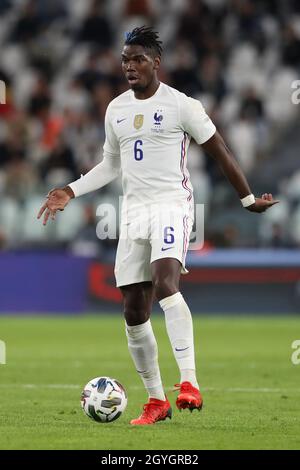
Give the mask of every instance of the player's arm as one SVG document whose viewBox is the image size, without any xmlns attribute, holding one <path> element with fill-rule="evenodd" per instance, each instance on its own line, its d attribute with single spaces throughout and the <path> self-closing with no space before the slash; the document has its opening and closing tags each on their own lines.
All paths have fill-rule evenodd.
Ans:
<svg viewBox="0 0 300 470">
<path fill-rule="evenodd" d="M 239 165 L 217 130 L 212 137 L 204 143 L 202 145 L 204 151 L 214 158 L 217 162 L 223 173 L 225 175 L 237 192 L 241 200 L 243 205 L 248 211 L 261 213 L 280 201 L 273 200 L 272 194 L 263 194 L 261 198 L 256 198 L 252 193 L 246 178 Z"/>
<path fill-rule="evenodd" d="M 194 99 L 181 94 L 179 101 L 179 114 L 181 123 L 183 130 L 192 136 L 198 144 L 202 145 L 205 151 L 215 159 L 223 172 L 237 192 L 244 207 L 253 212 L 263 212 L 273 205 L 279 201 L 274 201 L 271 194 L 264 194 L 261 198 L 257 198 L 252 194 L 248 183 L 245 176 L 234 157 L 226 145 L 223 139 L 216 129 L 214 124 L 206 113 L 200 101 Z"/>
<path fill-rule="evenodd" d="M 106 137 L 103 149 L 104 151 L 104 156 L 102 162 L 97 165 L 90 171 L 79 179 L 71 183 L 67 186 L 63 188 L 56 188 L 49 192 L 47 199 L 41 208 L 38 214 L 38 218 L 42 217 L 44 214 L 43 225 L 46 225 L 50 216 L 53 221 L 57 211 L 63 211 L 71 199 L 88 193 L 97 190 L 113 181 L 120 173 L 121 164 L 120 161 L 120 152 L 119 143 L 113 131 L 111 123 L 110 113 L 108 108 L 105 119 L 105 131 Z"/>
<path fill-rule="evenodd" d="M 120 174 L 120 157 L 106 154 L 102 162 L 97 165 L 90 171 L 79 179 L 71 183 L 67 186 L 63 188 L 56 188 L 49 192 L 47 199 L 41 208 L 38 214 L 39 219 L 44 213 L 43 225 L 46 225 L 50 216 L 53 221 L 57 211 L 63 211 L 64 209 L 72 198 L 80 196 L 99 189 L 114 180 Z"/>
</svg>

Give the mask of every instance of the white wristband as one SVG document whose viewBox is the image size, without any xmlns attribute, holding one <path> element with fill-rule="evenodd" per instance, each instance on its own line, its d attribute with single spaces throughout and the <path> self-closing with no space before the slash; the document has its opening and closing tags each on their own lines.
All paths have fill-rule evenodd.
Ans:
<svg viewBox="0 0 300 470">
<path fill-rule="evenodd" d="M 255 203 L 255 196 L 252 194 L 249 195 L 241 199 L 242 206 L 245 208 Z"/>
</svg>

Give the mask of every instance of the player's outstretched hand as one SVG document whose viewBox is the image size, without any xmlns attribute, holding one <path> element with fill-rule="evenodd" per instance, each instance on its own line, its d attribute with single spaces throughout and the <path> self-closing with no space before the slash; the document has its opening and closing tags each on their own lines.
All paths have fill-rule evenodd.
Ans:
<svg viewBox="0 0 300 470">
<path fill-rule="evenodd" d="M 50 216 L 52 220 L 55 220 L 55 216 L 57 211 L 63 211 L 66 206 L 70 202 L 71 196 L 65 189 L 61 189 L 55 188 L 48 193 L 46 202 L 44 203 L 39 212 L 37 218 L 40 219 L 44 213 L 43 225 L 46 225 Z"/>
<path fill-rule="evenodd" d="M 264 212 L 274 205 L 280 202 L 278 200 L 274 200 L 272 194 L 270 194 L 264 193 L 261 198 L 255 198 L 255 203 L 247 207 L 247 210 L 254 212 L 260 213 Z"/>
</svg>

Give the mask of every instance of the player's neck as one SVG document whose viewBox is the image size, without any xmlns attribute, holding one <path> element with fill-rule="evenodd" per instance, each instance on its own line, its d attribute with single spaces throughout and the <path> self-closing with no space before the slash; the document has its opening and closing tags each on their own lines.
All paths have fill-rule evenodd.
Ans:
<svg viewBox="0 0 300 470">
<path fill-rule="evenodd" d="M 153 96 L 156 92 L 159 87 L 160 83 L 158 79 L 156 78 L 157 79 L 153 80 L 147 89 L 140 91 L 134 91 L 134 95 L 136 99 L 142 100 L 147 99 Z"/>
</svg>

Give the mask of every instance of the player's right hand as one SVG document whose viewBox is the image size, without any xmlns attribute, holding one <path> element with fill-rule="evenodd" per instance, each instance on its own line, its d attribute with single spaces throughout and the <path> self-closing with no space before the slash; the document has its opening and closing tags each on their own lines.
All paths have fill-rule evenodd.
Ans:
<svg viewBox="0 0 300 470">
<path fill-rule="evenodd" d="M 56 213 L 59 209 L 59 211 L 63 211 L 66 206 L 70 201 L 71 197 L 65 189 L 55 188 L 48 193 L 46 202 L 44 203 L 39 212 L 37 218 L 40 219 L 44 213 L 43 225 L 46 225 L 50 216 L 52 220 L 55 220 Z"/>
</svg>

